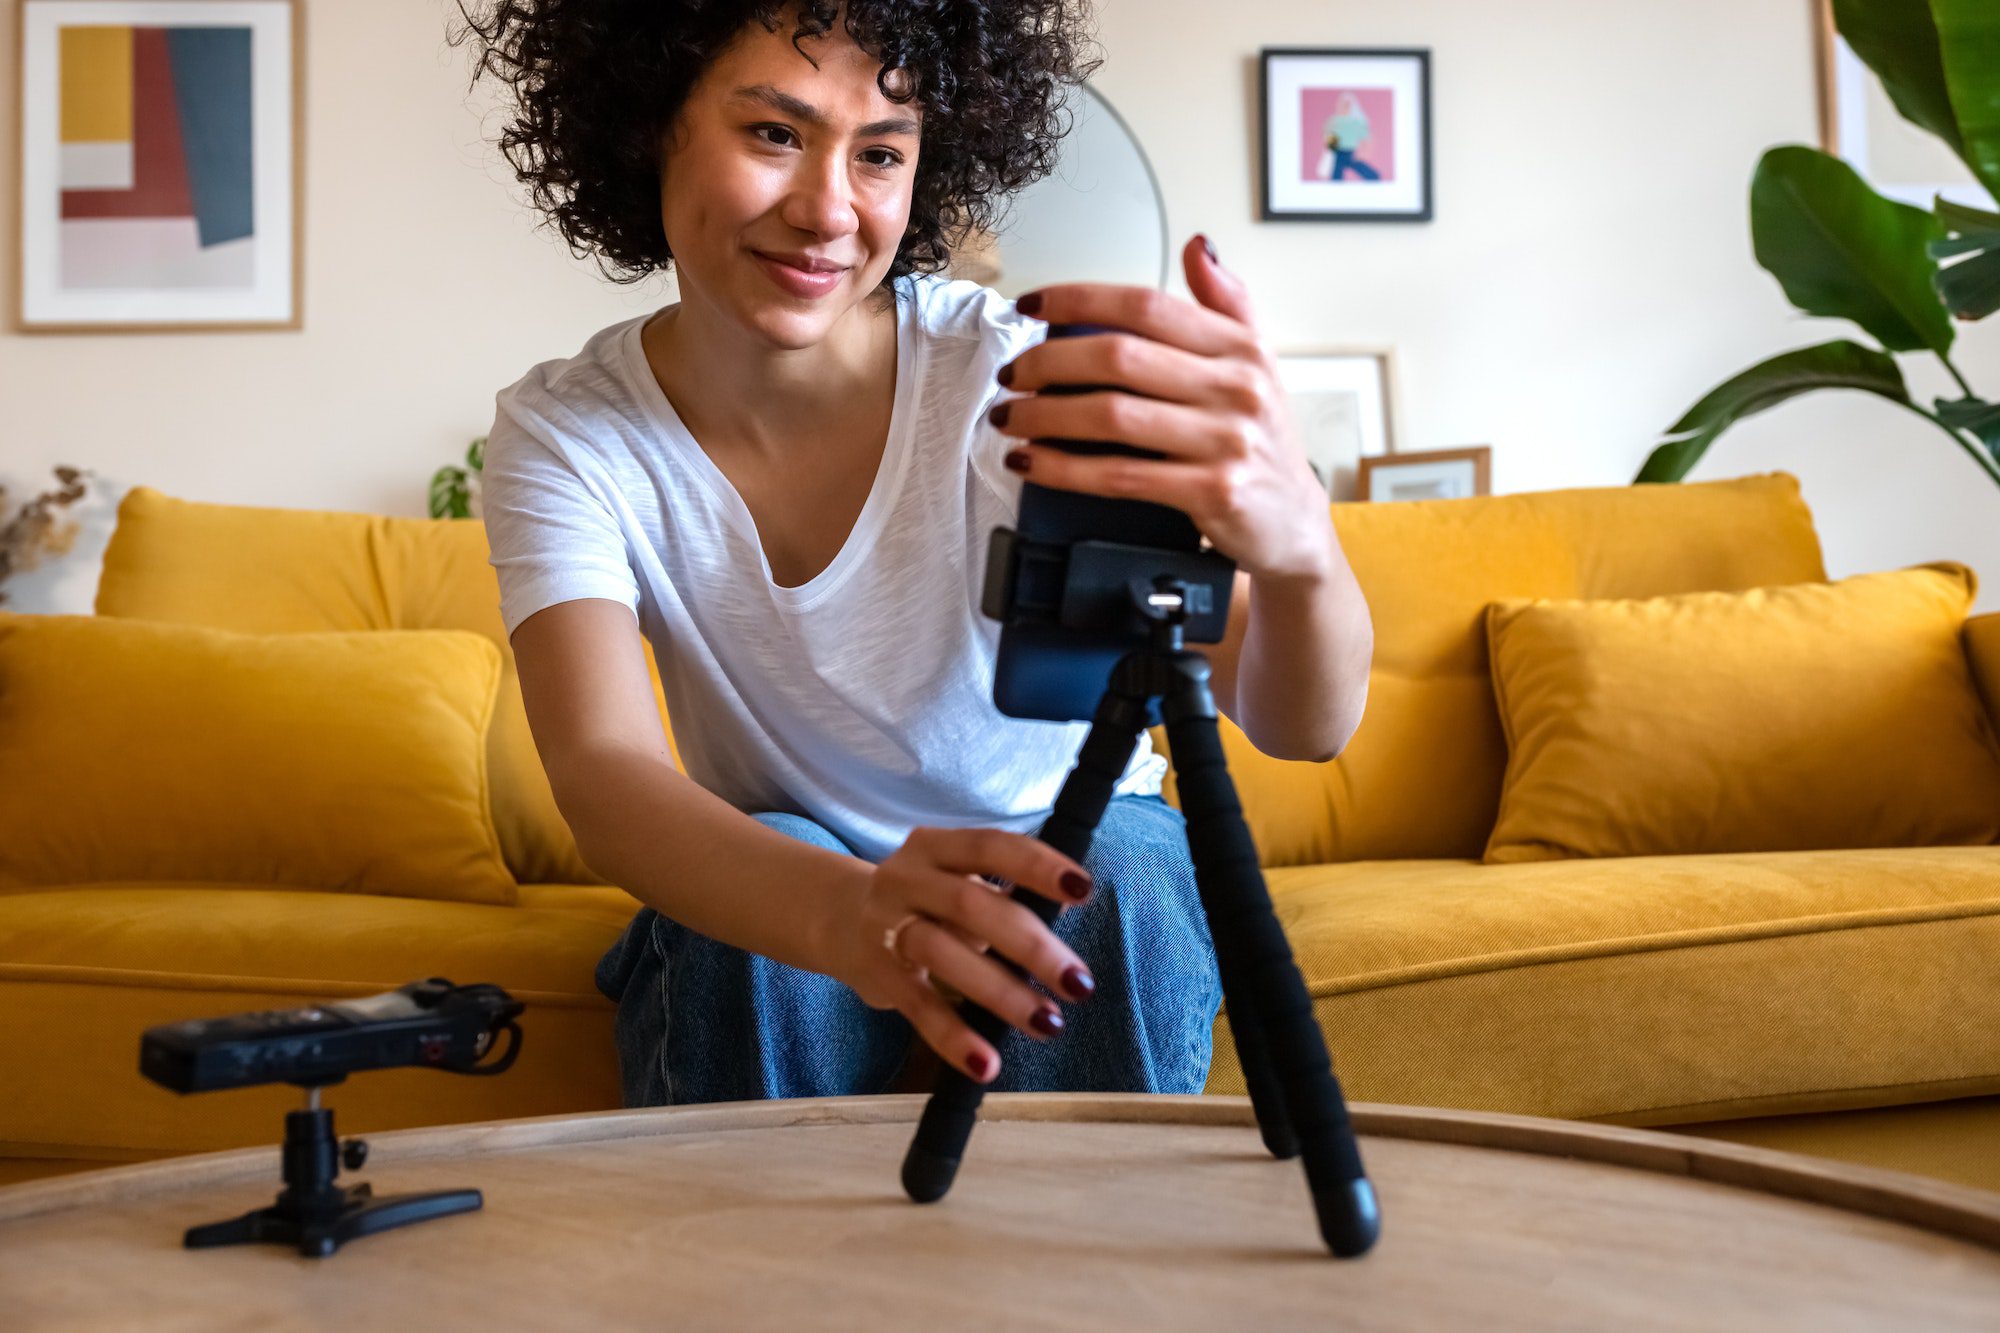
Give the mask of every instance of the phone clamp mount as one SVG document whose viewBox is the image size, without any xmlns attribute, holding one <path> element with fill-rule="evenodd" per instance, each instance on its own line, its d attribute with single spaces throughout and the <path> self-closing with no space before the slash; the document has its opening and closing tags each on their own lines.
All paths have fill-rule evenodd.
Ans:
<svg viewBox="0 0 2000 1333">
<path fill-rule="evenodd" d="M 1214 550 L 1183 551 L 1091 541 L 1067 544 L 1030 541 L 999 527 L 991 535 L 983 611 L 1014 624 L 1059 624 L 1085 635 L 1129 635 L 1136 646 L 1116 660 L 1077 759 L 1037 837 L 1080 864 L 1158 699 L 1174 766 L 1197 888 L 1211 930 L 1228 1019 L 1264 1145 L 1280 1160 L 1300 1156 L 1322 1241 L 1342 1259 L 1364 1254 L 1380 1236 L 1380 1211 L 1306 986 L 1277 918 L 1221 746 L 1208 659 L 1185 642 L 1221 640 L 1236 564 Z M 949 1191 L 971 1133 L 985 1086 L 944 1063 L 904 1160 L 901 1183 L 912 1200 L 931 1203 Z M 1010 1026 L 968 998 L 959 1013 L 981 1037 L 997 1046 L 1014 1036 Z M 1017 886 L 1010 895 L 1050 925 L 1061 906 L 1042 895 Z M 992 956 L 1025 980 L 1027 970 L 996 951 Z"/>
<path fill-rule="evenodd" d="M 283 1081 L 306 1089 L 305 1107 L 287 1112 L 280 1167 L 285 1187 L 271 1204 L 230 1219 L 189 1227 L 183 1236 L 186 1249 L 256 1242 L 294 1244 L 305 1257 L 327 1257 L 346 1241 L 404 1225 L 482 1208 L 484 1195 L 476 1188 L 375 1197 L 368 1181 L 342 1187 L 334 1182 L 341 1166 L 358 1171 L 367 1160 L 368 1144 L 359 1137 L 337 1142 L 331 1109 L 319 1106 L 319 1090 L 363 1069 L 417 1064 L 467 1075 L 495 1075 L 510 1067 L 519 1052 L 521 1033 L 514 1020 L 526 1007 L 493 984 L 455 986 L 445 978 L 430 978 L 379 995 L 288 1011 L 273 1011 L 149 1028 L 142 1043 L 141 1071 L 157 1082 L 183 1092 Z M 499 1058 L 479 1066 L 497 1031 L 510 1034 L 510 1044 Z"/>
</svg>

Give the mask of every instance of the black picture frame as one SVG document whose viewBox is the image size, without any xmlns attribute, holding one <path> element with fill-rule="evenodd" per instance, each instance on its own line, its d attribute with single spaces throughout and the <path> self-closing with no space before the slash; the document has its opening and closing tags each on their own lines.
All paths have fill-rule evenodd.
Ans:
<svg viewBox="0 0 2000 1333">
<path fill-rule="evenodd" d="M 1260 48 L 1258 68 L 1258 146 L 1256 171 L 1260 182 L 1259 220 L 1278 222 L 1431 222 L 1436 217 L 1433 160 L 1433 114 L 1431 48 L 1424 47 L 1315 47 L 1283 46 Z M 1412 207 L 1334 209 L 1281 206 L 1274 200 L 1271 149 L 1273 137 L 1272 64 L 1290 60 L 1351 60 L 1408 60 L 1415 66 L 1421 166 L 1417 203 Z M 1296 107 L 1286 107 L 1283 114 L 1296 117 Z"/>
</svg>

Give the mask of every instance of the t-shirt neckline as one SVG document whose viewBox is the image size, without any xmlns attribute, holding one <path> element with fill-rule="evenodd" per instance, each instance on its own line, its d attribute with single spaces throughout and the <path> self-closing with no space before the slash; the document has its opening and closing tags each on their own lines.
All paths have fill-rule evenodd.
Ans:
<svg viewBox="0 0 2000 1333">
<path fill-rule="evenodd" d="M 896 301 L 897 325 L 896 380 L 889 431 L 871 490 L 846 540 L 829 564 L 806 583 L 789 587 L 777 585 L 755 520 L 742 496 L 693 437 L 654 376 L 640 339 L 643 328 L 658 310 L 630 322 L 621 341 L 628 378 L 633 381 L 639 400 L 668 444 L 701 479 L 757 555 L 764 588 L 774 602 L 791 611 L 805 611 L 833 593 L 872 548 L 901 487 L 914 427 L 919 341 L 917 336 L 919 292 L 910 283 Z"/>
</svg>

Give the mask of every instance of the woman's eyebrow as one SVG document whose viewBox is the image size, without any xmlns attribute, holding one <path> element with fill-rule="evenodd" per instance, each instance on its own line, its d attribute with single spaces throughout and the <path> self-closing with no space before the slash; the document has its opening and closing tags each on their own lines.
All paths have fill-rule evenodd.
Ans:
<svg viewBox="0 0 2000 1333">
<path fill-rule="evenodd" d="M 763 103 L 819 129 L 827 128 L 830 122 L 828 117 L 816 107 L 788 93 L 766 84 L 738 87 L 728 96 L 730 101 L 746 100 Z M 917 133 L 920 127 L 917 121 L 908 117 L 896 117 L 870 122 L 859 127 L 856 137 L 874 137 Z"/>
</svg>

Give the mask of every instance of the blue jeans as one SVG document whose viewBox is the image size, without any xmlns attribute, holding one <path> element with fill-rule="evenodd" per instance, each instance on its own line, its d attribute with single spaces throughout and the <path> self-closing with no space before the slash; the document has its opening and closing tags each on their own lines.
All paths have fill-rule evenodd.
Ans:
<svg viewBox="0 0 2000 1333">
<path fill-rule="evenodd" d="M 618 1004 L 614 1030 L 627 1107 L 881 1093 L 895 1081 L 919 1036 L 899 1010 L 874 1010 L 844 983 L 709 939 L 647 907 L 638 912 L 595 970 L 597 989 Z M 1107 807 L 1084 861 L 1097 886 L 1087 903 L 1065 907 L 1050 928 L 1088 965 L 1097 986 L 1091 999 L 1062 1001 L 1065 1030 L 1044 1042 L 1008 1026 L 999 1045 L 1002 1066 L 988 1090 L 1200 1093 L 1206 1083 L 1221 992 L 1211 937 L 1195 886 L 1182 813 L 1157 796 L 1116 796 Z M 801 840 L 851 855 L 853 851 L 822 825 L 794 813 L 764 812 L 754 818 Z"/>
<path fill-rule="evenodd" d="M 1329 178 L 1334 181 L 1340 181 L 1350 169 L 1365 179 L 1373 181 L 1381 179 L 1379 172 L 1369 164 L 1356 158 L 1355 150 L 1335 150 L 1335 160 Z"/>
</svg>

